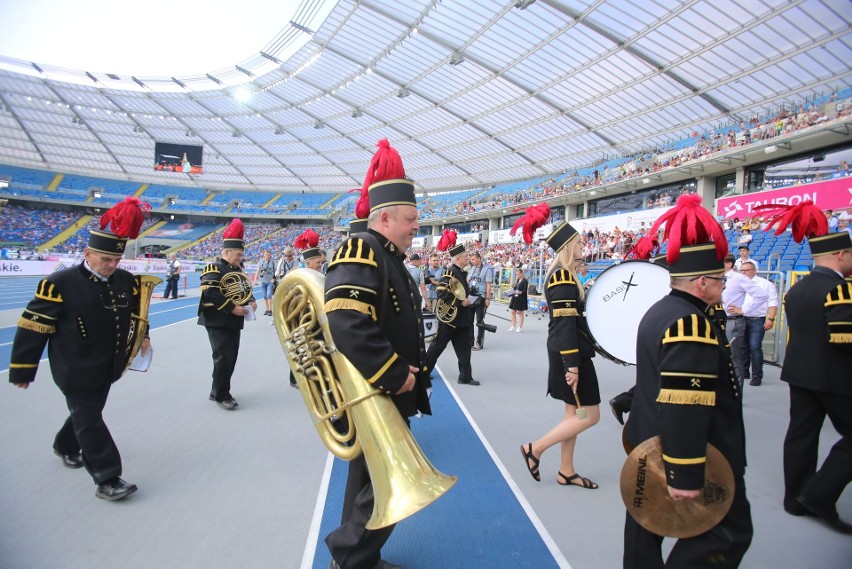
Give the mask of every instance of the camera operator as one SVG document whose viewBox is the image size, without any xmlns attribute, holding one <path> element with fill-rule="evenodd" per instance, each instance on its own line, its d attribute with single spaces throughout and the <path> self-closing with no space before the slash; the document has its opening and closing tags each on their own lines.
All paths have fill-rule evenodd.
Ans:
<svg viewBox="0 0 852 569">
<path fill-rule="evenodd" d="M 492 297 L 493 269 L 489 266 L 483 263 L 480 252 L 473 252 L 470 258 L 472 266 L 468 273 L 468 284 L 472 296 L 476 296 L 473 306 L 477 330 L 476 341 L 474 342 L 473 326 L 471 329 L 470 336 L 473 351 L 483 350 L 485 331 L 496 332 L 496 326 L 484 324 L 484 318 Z"/>
</svg>

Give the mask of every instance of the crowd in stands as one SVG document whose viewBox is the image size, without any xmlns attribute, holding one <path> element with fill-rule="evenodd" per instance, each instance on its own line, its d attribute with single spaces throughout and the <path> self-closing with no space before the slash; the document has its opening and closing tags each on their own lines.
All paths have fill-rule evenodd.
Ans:
<svg viewBox="0 0 852 569">
<path fill-rule="evenodd" d="M 30 249 L 40 246 L 80 219 L 81 213 L 68 211 L 33 207 L 8 203 L 0 211 L 4 221 L 0 229 L 0 241 L 18 245 Z"/>
</svg>

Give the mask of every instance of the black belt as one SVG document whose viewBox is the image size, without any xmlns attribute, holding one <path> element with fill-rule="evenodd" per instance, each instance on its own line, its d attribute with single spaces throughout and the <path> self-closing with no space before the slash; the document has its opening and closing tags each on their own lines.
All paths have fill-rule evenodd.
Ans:
<svg viewBox="0 0 852 569">
<path fill-rule="evenodd" d="M 730 320 L 742 318 L 742 316 L 738 315 L 736 316 L 728 316 L 727 319 Z"/>
</svg>

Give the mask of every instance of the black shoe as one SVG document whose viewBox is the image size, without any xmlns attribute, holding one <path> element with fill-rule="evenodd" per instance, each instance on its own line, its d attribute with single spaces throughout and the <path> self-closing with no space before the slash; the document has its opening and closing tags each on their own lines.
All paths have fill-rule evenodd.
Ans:
<svg viewBox="0 0 852 569">
<path fill-rule="evenodd" d="M 831 527 L 841 533 L 852 535 L 852 525 L 840 519 L 835 507 L 823 508 L 818 507 L 812 504 L 803 496 L 799 496 L 796 500 L 804 509 L 826 522 Z"/>
<path fill-rule="evenodd" d="M 474 351 L 478 351 L 482 350 L 482 346 L 478 343 L 476 343 L 472 346 L 471 350 Z"/>
<path fill-rule="evenodd" d="M 624 425 L 624 420 L 623 415 L 630 412 L 632 401 L 632 395 L 628 392 L 624 392 L 609 400 L 609 404 L 613 414 L 617 420 L 622 425 Z"/>
<path fill-rule="evenodd" d="M 756 379 L 754 379 L 749 382 L 749 385 L 754 386 L 760 386 L 762 382 L 763 381 Z"/>
<path fill-rule="evenodd" d="M 212 393 L 210 394 L 209 395 L 209 400 L 214 401 L 215 401 L 215 397 L 213 393 Z"/>
<path fill-rule="evenodd" d="M 84 465 L 81 452 L 79 450 L 76 454 L 68 455 L 62 454 L 54 449 L 54 453 L 62 460 L 64 466 L 71 469 L 77 469 L 83 467 Z"/>
<path fill-rule="evenodd" d="M 217 401 L 217 404 L 224 409 L 229 410 L 233 410 L 239 406 L 235 399 L 231 398 L 221 401 Z"/>
<path fill-rule="evenodd" d="M 477 386 L 481 385 L 479 381 L 472 379 L 468 381 L 467 381 L 458 380 L 459 385 L 460 384 L 468 385 Z"/>
<path fill-rule="evenodd" d="M 811 512 L 807 510 L 797 502 L 793 502 L 795 503 L 789 506 L 784 504 L 784 509 L 788 514 L 799 517 L 806 516 L 811 517 L 815 517 Z"/>
<path fill-rule="evenodd" d="M 98 498 L 110 501 L 114 501 L 122 499 L 137 491 L 138 487 L 134 484 L 129 483 L 118 477 L 116 477 L 108 481 L 102 483 L 97 486 L 95 494 Z"/>
<path fill-rule="evenodd" d="M 297 383 L 290 383 L 289 385 L 294 388 L 298 389 L 299 388 Z"/>
</svg>

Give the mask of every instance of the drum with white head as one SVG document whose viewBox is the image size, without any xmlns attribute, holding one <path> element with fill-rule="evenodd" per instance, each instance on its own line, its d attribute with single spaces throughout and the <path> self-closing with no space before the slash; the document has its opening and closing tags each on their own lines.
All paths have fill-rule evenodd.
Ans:
<svg viewBox="0 0 852 569">
<path fill-rule="evenodd" d="M 586 293 L 586 318 L 591 335 L 597 351 L 603 356 L 623 365 L 636 365 L 636 346 L 638 327 L 641 320 L 650 307 L 669 293 L 669 273 L 663 266 L 647 261 L 626 261 L 608 268 L 595 279 L 593 284 Z"/>
<path fill-rule="evenodd" d="M 428 343 L 434 340 L 438 329 L 438 321 L 436 315 L 430 311 L 424 310 L 422 314 L 423 318 L 424 335 L 424 342 Z"/>
</svg>

